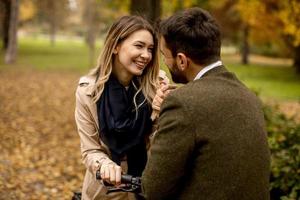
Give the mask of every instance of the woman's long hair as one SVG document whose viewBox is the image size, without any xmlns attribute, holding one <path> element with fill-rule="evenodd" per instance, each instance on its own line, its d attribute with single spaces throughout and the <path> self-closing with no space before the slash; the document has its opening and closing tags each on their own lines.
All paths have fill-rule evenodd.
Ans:
<svg viewBox="0 0 300 200">
<path fill-rule="evenodd" d="M 116 47 L 119 44 L 133 33 L 139 30 L 147 30 L 152 34 L 154 43 L 154 47 L 152 53 L 152 59 L 143 72 L 142 75 L 137 77 L 139 83 L 139 87 L 136 94 L 134 98 L 134 103 L 137 110 L 140 105 L 136 105 L 135 97 L 140 92 L 142 92 L 146 100 L 151 104 L 156 92 L 158 85 L 159 62 L 158 57 L 158 39 L 156 34 L 153 28 L 148 21 L 143 18 L 139 16 L 123 16 L 112 25 L 109 30 L 105 40 L 102 52 L 99 56 L 97 66 L 93 69 L 91 71 L 89 75 L 94 76 L 96 79 L 95 86 L 92 93 L 93 101 L 97 102 L 101 95 L 104 89 L 104 85 L 109 78 L 112 72 L 113 62 L 114 56 L 113 52 Z"/>
</svg>

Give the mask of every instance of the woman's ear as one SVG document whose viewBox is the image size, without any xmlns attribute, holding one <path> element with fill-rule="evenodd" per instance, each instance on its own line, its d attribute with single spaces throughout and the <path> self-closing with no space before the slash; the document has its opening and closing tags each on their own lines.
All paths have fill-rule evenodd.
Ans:
<svg viewBox="0 0 300 200">
<path fill-rule="evenodd" d="M 176 60 L 176 61 L 178 68 L 180 71 L 184 71 L 188 66 L 188 59 L 184 53 L 177 53 Z"/>
<path fill-rule="evenodd" d="M 113 51 L 113 54 L 118 54 L 119 50 L 119 49 L 120 48 L 118 44 Z"/>
</svg>

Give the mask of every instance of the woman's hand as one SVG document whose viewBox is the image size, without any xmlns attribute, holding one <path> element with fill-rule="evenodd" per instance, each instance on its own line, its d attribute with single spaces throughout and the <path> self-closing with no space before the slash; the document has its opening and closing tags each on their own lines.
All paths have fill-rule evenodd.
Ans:
<svg viewBox="0 0 300 200">
<path fill-rule="evenodd" d="M 153 111 L 151 117 L 152 120 L 154 121 L 158 116 L 160 111 L 161 105 L 162 103 L 169 93 L 175 89 L 177 88 L 175 87 L 177 86 L 164 83 L 161 83 L 160 88 L 157 89 L 156 94 L 152 102 L 152 107 Z"/>
<path fill-rule="evenodd" d="M 119 166 L 109 159 L 105 159 L 100 165 L 100 161 L 96 161 L 94 168 L 95 172 L 100 169 L 100 175 L 102 180 L 110 184 L 115 185 L 117 186 L 121 184 L 121 178 L 122 170 L 120 166 Z"/>
<path fill-rule="evenodd" d="M 167 89 L 168 89 L 168 85 L 161 85 L 161 86 L 158 90 L 157 88 L 156 94 L 153 100 L 152 105 L 152 109 L 155 111 L 159 112 L 160 110 L 161 105 L 163 101 L 167 95 L 169 93 Z"/>
</svg>

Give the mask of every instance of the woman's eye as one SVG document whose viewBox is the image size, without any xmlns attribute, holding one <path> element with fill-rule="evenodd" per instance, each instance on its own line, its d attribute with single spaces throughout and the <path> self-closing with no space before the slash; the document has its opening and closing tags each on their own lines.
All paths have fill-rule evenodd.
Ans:
<svg viewBox="0 0 300 200">
<path fill-rule="evenodd" d="M 139 49 L 143 48 L 144 47 L 140 44 L 136 44 L 135 46 Z"/>
<path fill-rule="evenodd" d="M 148 52 L 152 53 L 153 52 L 153 48 L 148 48 Z"/>
</svg>

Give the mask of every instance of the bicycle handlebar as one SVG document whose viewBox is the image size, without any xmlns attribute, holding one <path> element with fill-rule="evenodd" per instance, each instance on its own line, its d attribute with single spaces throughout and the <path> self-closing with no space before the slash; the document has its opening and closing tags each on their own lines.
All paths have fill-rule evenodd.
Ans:
<svg viewBox="0 0 300 200">
<path fill-rule="evenodd" d="M 108 193 L 121 191 L 126 192 L 140 193 L 141 191 L 141 178 L 139 177 L 135 177 L 128 174 L 125 174 L 121 175 L 121 183 L 125 184 L 125 186 L 120 187 L 116 187 L 112 185 L 103 183 L 106 187 L 108 191 L 106 192 Z M 97 170 L 96 173 L 96 178 L 97 180 L 101 180 L 100 170 Z"/>
</svg>

